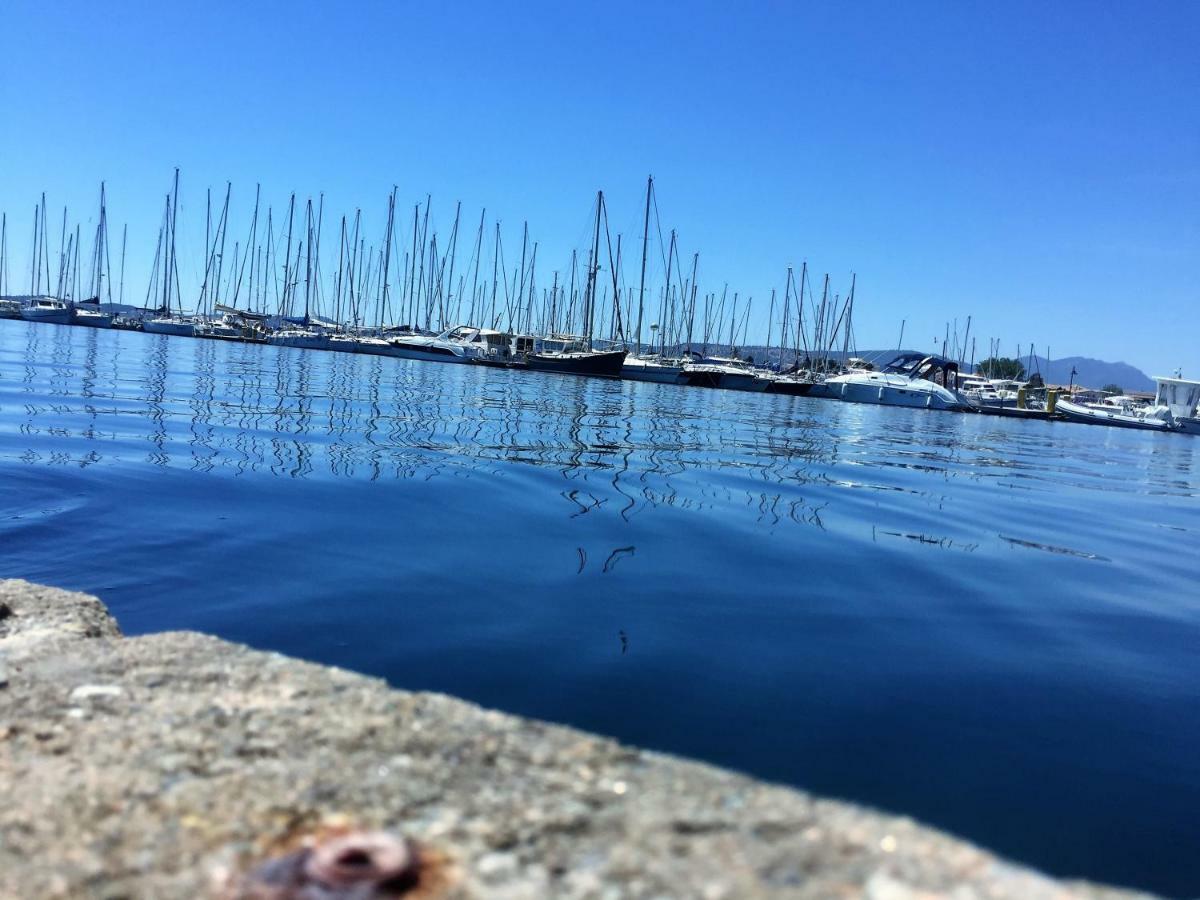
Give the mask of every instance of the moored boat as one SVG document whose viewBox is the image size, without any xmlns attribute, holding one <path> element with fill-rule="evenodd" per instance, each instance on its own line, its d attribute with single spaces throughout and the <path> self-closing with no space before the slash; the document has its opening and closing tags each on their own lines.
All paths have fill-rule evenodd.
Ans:
<svg viewBox="0 0 1200 900">
<path fill-rule="evenodd" d="M 30 299 L 28 303 L 21 308 L 20 313 L 21 318 L 29 321 L 58 324 L 70 324 L 72 316 L 71 305 L 67 302 L 54 297 L 44 296 Z"/>
<path fill-rule="evenodd" d="M 533 370 L 597 377 L 619 378 L 627 355 L 626 350 L 595 350 L 580 346 L 569 345 L 561 349 L 544 349 L 528 353 L 525 359 L 526 365 Z"/>
<path fill-rule="evenodd" d="M 196 323 L 193 319 L 175 315 L 163 315 L 141 320 L 142 330 L 147 333 L 187 337 L 194 337 L 196 332 Z"/>
<path fill-rule="evenodd" d="M 621 378 L 628 380 L 658 383 L 680 384 L 685 364 L 685 360 L 672 360 L 657 356 L 639 356 L 630 354 L 626 356 L 621 369 Z"/>
<path fill-rule="evenodd" d="M 685 365 L 680 382 L 692 386 L 756 392 L 766 391 L 774 379 L 763 372 L 758 371 L 743 361 L 731 358 L 709 357 L 696 362 L 691 362 Z"/>
<path fill-rule="evenodd" d="M 1158 415 L 1156 410 L 1139 409 L 1130 403 L 1083 404 L 1059 398 L 1056 405 L 1056 412 L 1068 421 L 1084 424 L 1099 425 L 1139 430 L 1160 431 L 1170 431 L 1172 426 L 1168 418 Z"/>
<path fill-rule="evenodd" d="M 100 328 L 108 328 L 112 326 L 114 317 L 112 313 L 104 312 L 96 308 L 89 308 L 76 306 L 72 313 L 72 324 L 85 327 Z"/>
<path fill-rule="evenodd" d="M 957 411 L 975 408 L 975 403 L 958 389 L 958 363 L 943 358 L 916 353 L 906 353 L 897 357 L 881 371 L 866 371 L 837 375 L 824 379 L 822 389 L 825 396 L 851 402 Z"/>
</svg>

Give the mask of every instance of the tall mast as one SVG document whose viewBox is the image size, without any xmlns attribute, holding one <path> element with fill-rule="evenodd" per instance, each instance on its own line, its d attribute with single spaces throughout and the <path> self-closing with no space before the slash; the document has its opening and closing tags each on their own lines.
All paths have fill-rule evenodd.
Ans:
<svg viewBox="0 0 1200 900">
<path fill-rule="evenodd" d="M 31 269 L 30 296 L 36 296 L 37 290 L 38 277 L 40 270 L 39 252 L 38 245 L 39 223 L 39 207 L 35 205 L 34 233 L 33 240 L 33 264 Z"/>
<path fill-rule="evenodd" d="M 485 325 L 490 328 L 495 328 L 495 306 L 497 297 L 498 283 L 498 267 L 500 236 L 500 224 L 498 220 L 495 225 L 495 236 L 493 252 L 493 282 L 488 319 Z"/>
<path fill-rule="evenodd" d="M 653 175 L 648 176 L 644 220 L 643 243 L 641 265 L 636 332 L 635 340 L 638 354 L 641 351 L 645 280 L 647 263 L 648 241 L 648 231 L 653 182 Z"/>
<path fill-rule="evenodd" d="M 285 251 L 283 295 L 282 300 L 282 314 L 286 316 L 291 314 L 291 277 L 290 273 L 292 236 L 295 194 L 293 191 L 289 201 L 288 224 L 287 239 Z"/>
<path fill-rule="evenodd" d="M 66 254 L 65 247 L 67 228 L 67 207 L 64 205 L 60 238 L 60 254 L 58 266 L 58 284 L 57 295 L 62 296 L 64 289 L 64 277 L 65 271 L 69 266 L 69 256 Z M 47 284 L 50 280 L 47 276 Z"/>
<path fill-rule="evenodd" d="M 586 305 L 586 326 L 587 349 L 592 350 L 592 332 L 594 320 L 595 294 L 596 278 L 599 268 L 599 261 L 598 257 L 599 243 L 600 221 L 604 200 L 602 191 L 598 191 L 591 266 L 589 272 Z"/>
<path fill-rule="evenodd" d="M 306 269 L 305 288 L 305 303 L 304 322 L 305 326 L 309 325 L 312 266 L 313 222 L 311 202 L 311 196 L 306 202 L 306 229 L 305 252 Z"/>
<path fill-rule="evenodd" d="M 486 213 L 486 207 L 481 212 L 480 222 L 477 233 L 477 240 L 474 253 L 473 280 L 471 298 L 472 296 L 469 320 L 472 325 L 475 321 L 475 307 L 478 288 L 478 279 L 481 251 L 481 245 Z"/>
<path fill-rule="evenodd" d="M 446 327 L 445 317 L 454 295 L 454 286 L 453 282 L 457 248 L 457 238 L 461 213 L 461 201 L 457 201 L 456 214 L 450 241 L 450 260 L 448 282 L 448 289 L 445 302 L 443 306 L 443 317 L 442 328 Z M 458 303 L 461 305 L 461 296 Z M 459 316 L 456 311 L 455 318 Z"/>
<path fill-rule="evenodd" d="M 118 303 L 123 305 L 123 292 L 124 276 L 127 230 L 127 223 L 123 225 L 122 238 L 121 266 L 120 273 L 120 282 Z"/>
<path fill-rule="evenodd" d="M 178 197 L 179 170 L 177 166 L 175 172 L 171 210 L 169 260 L 170 260 L 168 282 L 173 277 L 177 279 L 176 250 L 176 229 Z M 168 284 L 167 305 L 169 314 L 170 292 Z M 181 304 L 181 298 L 176 298 Z"/>
<path fill-rule="evenodd" d="M 676 231 L 672 228 L 669 248 L 665 287 L 662 300 L 660 304 L 659 328 L 660 340 L 660 355 L 665 355 L 665 347 L 667 336 L 667 328 L 666 321 L 671 292 L 671 280 L 673 263 L 676 247 Z"/>
<path fill-rule="evenodd" d="M 389 207 L 385 238 L 386 245 L 384 254 L 383 273 L 383 282 L 379 315 L 379 325 L 382 330 L 385 316 L 391 315 L 388 306 L 388 277 L 390 269 L 390 258 L 393 240 L 394 217 L 396 194 L 398 189 L 395 184 L 389 198 Z"/>
<path fill-rule="evenodd" d="M 256 191 L 255 202 L 249 239 L 247 243 L 247 250 L 238 273 L 238 278 L 234 288 L 232 303 L 234 307 L 239 306 L 240 289 L 247 262 L 249 259 L 250 269 L 250 284 L 248 288 L 248 295 L 252 297 L 254 273 L 254 250 L 256 238 L 257 221 L 260 203 L 261 184 L 256 184 Z M 252 305 L 249 300 L 247 306 Z"/>
</svg>

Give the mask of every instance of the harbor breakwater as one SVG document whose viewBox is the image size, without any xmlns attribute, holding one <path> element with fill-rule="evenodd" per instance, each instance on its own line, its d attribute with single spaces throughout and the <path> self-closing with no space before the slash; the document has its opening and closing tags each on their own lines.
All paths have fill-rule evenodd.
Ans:
<svg viewBox="0 0 1200 900">
<path fill-rule="evenodd" d="M 912 821 L 764 783 L 709 766 L 623 746 L 600 736 L 483 709 L 449 696 L 395 690 L 378 680 L 185 631 L 125 638 L 103 604 L 93 597 L 16 581 L 0 581 L 0 779 L 6 794 L 0 809 L 0 897 L 162 897 L 245 896 L 245 873 L 317 835 L 350 828 L 385 829 L 409 841 L 422 866 L 398 891 L 413 897 L 864 897 L 882 900 L 913 898 L 1129 898 L 1134 894 L 1084 883 L 1055 881 Z"/>
</svg>

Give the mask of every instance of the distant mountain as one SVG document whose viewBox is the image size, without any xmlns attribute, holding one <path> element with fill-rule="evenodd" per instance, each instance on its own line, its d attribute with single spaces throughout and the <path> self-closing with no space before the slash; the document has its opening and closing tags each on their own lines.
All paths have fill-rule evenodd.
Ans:
<svg viewBox="0 0 1200 900">
<path fill-rule="evenodd" d="M 1110 362 L 1084 357 L 1073 357 L 1051 360 L 1034 356 L 1033 371 L 1040 371 L 1047 384 L 1075 384 L 1093 388 L 1099 388 L 1109 384 L 1115 384 L 1127 391 L 1155 391 L 1156 383 L 1138 368 L 1123 362 Z M 1029 367 L 1028 358 L 1022 361 Z M 1072 369 L 1076 372 L 1072 380 Z"/>
<path fill-rule="evenodd" d="M 1040 372 L 1047 384 L 1074 384 L 1097 389 L 1109 384 L 1116 384 L 1128 391 L 1154 391 L 1156 386 L 1152 379 L 1139 369 L 1124 362 L 1110 362 L 1084 357 L 1073 357 L 1051 360 L 1035 355 L 1031 363 L 1029 357 L 1022 357 L 1021 361 L 1029 370 L 1029 374 Z M 773 347 L 769 353 L 763 345 L 738 348 L 737 354 L 740 358 L 753 357 L 755 361 L 761 363 L 769 359 L 772 365 L 778 363 L 779 351 Z M 899 354 L 919 351 L 918 350 L 860 350 L 850 355 L 873 361 L 878 365 L 884 365 Z M 710 355 L 730 355 L 727 345 L 709 345 L 707 349 Z M 793 356 L 790 351 L 784 354 L 785 364 L 791 364 Z M 836 351 L 829 354 L 830 358 L 841 360 L 842 354 Z M 693 349 L 698 352 L 703 349 L 697 344 L 692 344 Z M 1076 372 L 1072 380 L 1072 368 Z"/>
</svg>

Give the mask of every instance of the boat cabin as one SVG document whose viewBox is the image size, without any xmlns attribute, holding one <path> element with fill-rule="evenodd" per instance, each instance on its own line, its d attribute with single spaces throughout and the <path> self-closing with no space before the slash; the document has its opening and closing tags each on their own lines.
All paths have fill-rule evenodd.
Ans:
<svg viewBox="0 0 1200 900">
<path fill-rule="evenodd" d="M 959 390 L 959 366 L 957 362 L 936 356 L 913 353 L 906 353 L 898 356 L 883 369 L 883 373 L 904 375 L 913 380 L 923 379 L 951 390 Z"/>
</svg>

